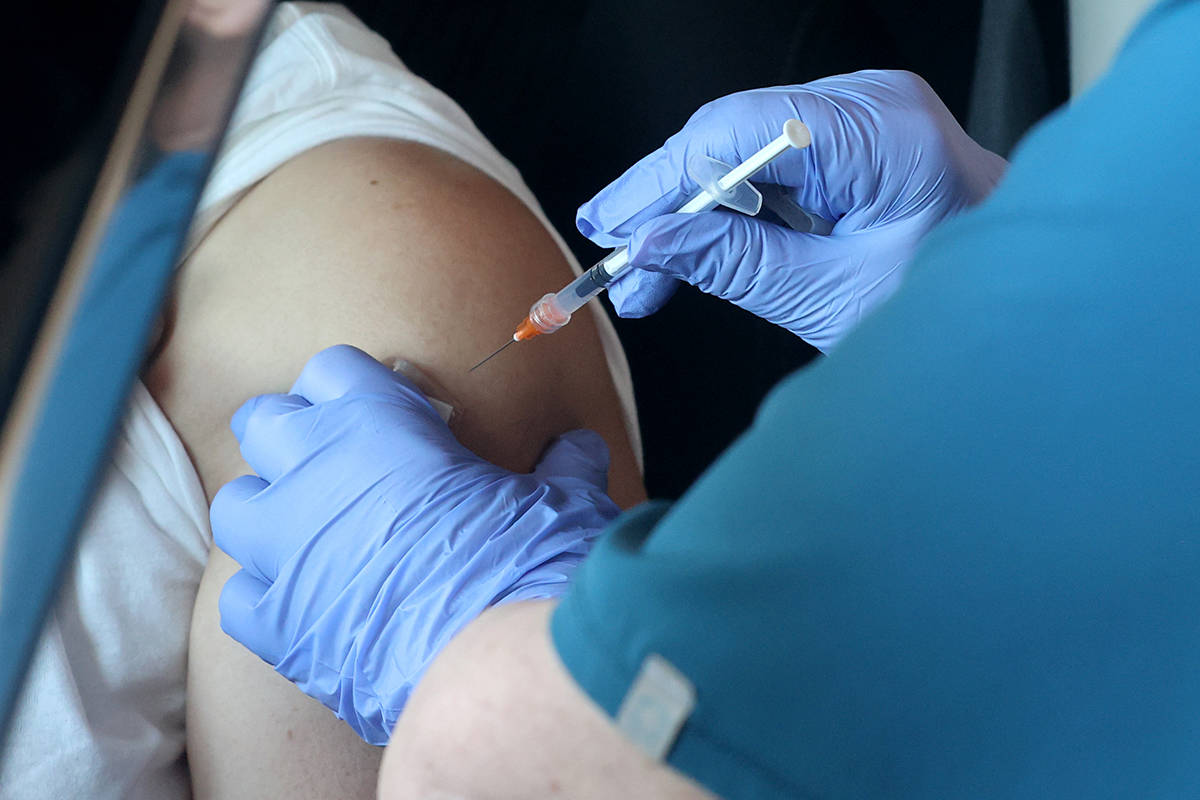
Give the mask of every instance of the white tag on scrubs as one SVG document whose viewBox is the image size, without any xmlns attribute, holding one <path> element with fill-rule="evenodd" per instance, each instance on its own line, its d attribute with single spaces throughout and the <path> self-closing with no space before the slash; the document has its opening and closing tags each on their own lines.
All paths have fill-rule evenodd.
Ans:
<svg viewBox="0 0 1200 800">
<path fill-rule="evenodd" d="M 654 760 L 661 761 L 666 757 L 695 706 L 695 688 L 688 678 L 660 655 L 652 653 L 645 658 L 638 674 L 622 702 L 615 721 L 622 733 Z"/>
</svg>

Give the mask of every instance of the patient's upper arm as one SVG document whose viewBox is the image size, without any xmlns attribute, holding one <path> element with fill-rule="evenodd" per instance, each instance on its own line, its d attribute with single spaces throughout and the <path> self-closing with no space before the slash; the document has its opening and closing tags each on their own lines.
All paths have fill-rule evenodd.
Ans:
<svg viewBox="0 0 1200 800">
<path fill-rule="evenodd" d="M 481 455 L 510 469 L 527 471 L 553 436 L 575 427 L 590 427 L 602 434 L 611 448 L 610 493 L 624 506 L 643 499 L 641 484 L 593 320 L 586 313 L 558 334 L 515 347 L 474 373 L 466 369 L 503 342 L 533 300 L 572 277 L 558 247 L 524 205 L 495 182 L 451 156 L 415 143 L 357 138 L 335 142 L 310 151 L 282 167 L 254 188 L 212 231 L 181 274 L 166 343 L 146 379 L 187 446 L 210 498 L 223 483 L 247 471 L 228 428 L 229 417 L 242 401 L 253 394 L 286 391 L 309 356 L 334 343 L 351 343 L 380 358 L 403 356 L 444 385 L 463 413 L 454 426 L 459 439 Z M 350 730 L 218 630 L 216 608 L 218 590 L 237 566 L 215 548 L 196 602 L 189 676 L 189 755 L 199 795 L 341 797 L 372 793 L 378 751 L 362 744 Z"/>
</svg>

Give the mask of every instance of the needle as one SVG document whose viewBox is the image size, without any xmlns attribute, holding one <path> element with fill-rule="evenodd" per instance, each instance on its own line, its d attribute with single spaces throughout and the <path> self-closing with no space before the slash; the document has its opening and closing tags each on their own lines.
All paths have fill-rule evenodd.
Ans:
<svg viewBox="0 0 1200 800">
<path fill-rule="evenodd" d="M 515 339 L 511 339 L 498 349 L 468 370 L 468 372 L 472 372 L 497 355 L 510 345 L 514 343 Z"/>
</svg>

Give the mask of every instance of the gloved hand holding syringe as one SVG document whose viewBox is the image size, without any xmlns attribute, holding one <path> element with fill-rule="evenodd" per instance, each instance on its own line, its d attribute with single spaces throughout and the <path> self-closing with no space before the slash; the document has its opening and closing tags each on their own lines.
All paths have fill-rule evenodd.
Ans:
<svg viewBox="0 0 1200 800">
<path fill-rule="evenodd" d="M 746 181 L 788 150 L 806 148 L 811 142 L 810 130 L 797 119 L 789 119 L 783 124 L 781 134 L 740 164 L 731 168 L 714 159 L 694 162 L 691 166 L 692 176 L 703 187 L 674 213 L 687 214 L 707 211 L 722 205 L 749 215 L 756 215 L 761 208 L 762 196 Z M 534 303 L 528 315 L 518 326 L 509 341 L 470 369 L 475 370 L 515 342 L 525 341 L 545 333 L 553 333 L 570 321 L 572 314 L 602 292 L 612 281 L 629 269 L 627 247 L 618 247 L 557 293 L 549 293 Z"/>
</svg>

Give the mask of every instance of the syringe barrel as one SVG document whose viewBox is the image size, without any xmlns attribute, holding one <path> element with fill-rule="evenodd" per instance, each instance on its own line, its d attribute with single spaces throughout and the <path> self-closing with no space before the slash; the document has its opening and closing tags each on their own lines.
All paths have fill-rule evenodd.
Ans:
<svg viewBox="0 0 1200 800">
<path fill-rule="evenodd" d="M 623 246 L 614 250 L 598 262 L 588 271 L 597 270 L 607 277 L 605 285 L 627 270 L 629 262 L 627 248 Z"/>
<path fill-rule="evenodd" d="M 567 314 L 573 313 L 603 291 L 611 282 L 628 268 L 627 249 L 622 246 L 591 267 L 556 294 L 557 305 Z"/>
<path fill-rule="evenodd" d="M 610 282 L 629 266 L 625 248 L 620 248 L 595 264 L 557 293 L 550 293 L 538 300 L 531 308 L 528 319 L 533 328 L 542 333 L 552 333 L 570 321 L 572 314 L 605 289 Z"/>
<path fill-rule="evenodd" d="M 522 341 L 540 334 L 553 333 L 570 321 L 572 314 L 559 305 L 556 294 L 548 293 L 533 304 L 527 317 L 527 323 L 522 323 L 514 335 L 515 340 Z"/>
</svg>

